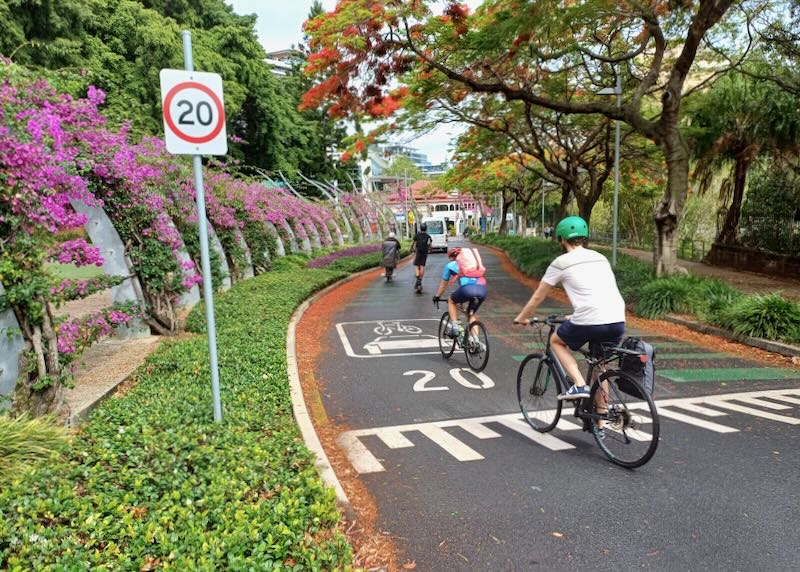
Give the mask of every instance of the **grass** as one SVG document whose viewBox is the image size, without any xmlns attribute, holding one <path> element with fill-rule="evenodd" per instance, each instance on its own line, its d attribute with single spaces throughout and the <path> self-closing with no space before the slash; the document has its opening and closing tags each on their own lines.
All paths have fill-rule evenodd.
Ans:
<svg viewBox="0 0 800 572">
<path fill-rule="evenodd" d="M 92 266 L 86 266 L 78 267 L 73 264 L 48 263 L 44 266 L 51 274 L 60 280 L 68 279 L 75 280 L 85 280 L 103 275 L 104 273 L 102 267 Z"/>
<path fill-rule="evenodd" d="M 66 436 L 63 430 L 47 418 L 36 418 L 32 419 L 24 417 L 11 418 L 5 415 L 0 415 L 0 485 L 7 484 L 13 476 L 20 473 L 30 464 L 40 460 L 48 459 L 66 444 Z"/>
</svg>

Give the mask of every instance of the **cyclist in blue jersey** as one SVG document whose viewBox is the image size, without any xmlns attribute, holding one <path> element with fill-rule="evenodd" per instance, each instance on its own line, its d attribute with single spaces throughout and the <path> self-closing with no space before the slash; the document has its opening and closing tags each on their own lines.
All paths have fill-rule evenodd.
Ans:
<svg viewBox="0 0 800 572">
<path fill-rule="evenodd" d="M 471 248 L 464 249 L 456 247 L 448 251 L 449 262 L 444 266 L 441 280 L 436 294 L 433 298 L 434 303 L 438 302 L 453 278 L 458 282 L 458 287 L 451 295 L 448 300 L 448 310 L 450 318 L 447 335 L 454 338 L 458 335 L 459 324 L 458 319 L 458 304 L 470 301 L 471 306 L 469 316 L 470 323 L 475 322 L 477 310 L 481 306 L 487 295 L 486 281 L 484 277 L 485 269 L 477 249 Z M 477 299 L 477 303 L 471 302 Z"/>
</svg>

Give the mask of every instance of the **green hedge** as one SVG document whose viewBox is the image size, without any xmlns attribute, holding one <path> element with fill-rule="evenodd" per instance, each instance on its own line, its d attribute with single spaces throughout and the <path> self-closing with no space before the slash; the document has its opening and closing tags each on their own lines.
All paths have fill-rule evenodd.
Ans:
<svg viewBox="0 0 800 572">
<path fill-rule="evenodd" d="M 239 283 L 216 299 L 224 424 L 213 424 L 206 340 L 203 336 L 163 344 L 137 373 L 138 383 L 125 396 L 107 401 L 96 410 L 65 453 L 18 476 L 0 492 L 0 568 L 14 570 L 269 570 L 339 569 L 349 566 L 353 553 L 337 524 L 339 519 L 333 491 L 324 487 L 293 419 L 287 379 L 285 347 L 286 329 L 291 313 L 304 298 L 344 274 L 332 271 L 290 268 L 271 272 Z M 194 308 L 188 323 L 195 332 L 203 329 L 203 305 Z"/>
<path fill-rule="evenodd" d="M 631 310 L 647 318 L 656 319 L 670 313 L 690 314 L 708 323 L 729 329 L 738 334 L 792 343 L 800 342 L 800 305 L 777 294 L 745 296 L 742 292 L 720 280 L 690 275 L 680 275 L 658 278 L 654 276 L 651 265 L 631 256 L 619 254 L 615 272 L 620 292 Z M 488 235 L 472 239 L 505 250 L 514 264 L 528 275 L 539 278 L 544 274 L 549 263 L 561 253 L 560 246 L 553 241 L 531 238 Z M 607 255 L 611 255 L 607 248 L 596 248 Z"/>
</svg>

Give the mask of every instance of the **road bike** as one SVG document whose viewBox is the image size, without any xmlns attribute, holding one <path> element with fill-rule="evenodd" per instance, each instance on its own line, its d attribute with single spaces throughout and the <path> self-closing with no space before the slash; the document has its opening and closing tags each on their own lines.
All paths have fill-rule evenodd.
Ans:
<svg viewBox="0 0 800 572">
<path fill-rule="evenodd" d="M 477 320 L 470 323 L 470 321 L 482 303 L 480 298 L 475 297 L 466 302 L 457 304 L 460 313 L 465 315 L 469 324 L 469 328 L 463 328 L 456 337 L 452 337 L 447 334 L 449 322 L 449 312 L 445 311 L 441 317 L 438 329 L 439 348 L 444 358 L 449 359 L 453 354 L 456 348 L 464 349 L 467 362 L 472 369 L 477 372 L 483 371 L 488 363 L 490 351 L 488 332 L 484 324 Z M 437 300 L 434 305 L 439 309 L 439 301 Z"/>
<path fill-rule="evenodd" d="M 607 344 L 591 344 L 588 351 L 580 350 L 589 366 L 586 379 L 590 380 L 590 397 L 566 402 L 574 408 L 574 416 L 582 422 L 582 430 L 591 432 L 597 444 L 611 462 L 627 468 L 641 467 L 652 458 L 658 445 L 660 429 L 659 417 L 653 400 L 636 379 L 625 372 L 608 366 L 626 355 L 641 356 L 638 352 Z M 517 376 L 517 395 L 523 416 L 533 429 L 543 433 L 551 431 L 559 422 L 565 402 L 556 397 L 568 388 L 564 368 L 551 348 L 550 339 L 557 325 L 566 321 L 556 316 L 550 316 L 544 320 L 534 319 L 528 323 L 538 327 L 544 353 L 531 353 L 521 362 Z M 549 326 L 549 332 L 544 340 L 545 326 Z"/>
</svg>

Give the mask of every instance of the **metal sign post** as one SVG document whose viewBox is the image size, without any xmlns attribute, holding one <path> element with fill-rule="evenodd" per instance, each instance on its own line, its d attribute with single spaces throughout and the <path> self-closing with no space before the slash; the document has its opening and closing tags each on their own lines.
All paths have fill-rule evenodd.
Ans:
<svg viewBox="0 0 800 572">
<path fill-rule="evenodd" d="M 170 153 L 192 155 L 197 207 L 202 270 L 211 374 L 214 422 L 221 422 L 222 417 L 213 295 L 209 250 L 207 221 L 201 156 L 205 154 L 218 155 L 227 153 L 227 143 L 221 77 L 217 74 L 194 72 L 192 53 L 191 35 L 190 31 L 182 31 L 185 71 L 162 69 L 161 74 L 162 101 L 167 149 Z"/>
</svg>

